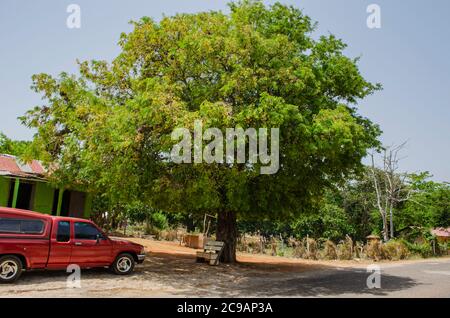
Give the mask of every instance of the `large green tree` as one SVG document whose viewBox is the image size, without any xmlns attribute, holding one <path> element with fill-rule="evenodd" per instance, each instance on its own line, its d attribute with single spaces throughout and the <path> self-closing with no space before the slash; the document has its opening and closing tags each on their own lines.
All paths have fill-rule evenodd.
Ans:
<svg viewBox="0 0 450 318">
<path fill-rule="evenodd" d="M 0 132 L 0 154 L 6 154 L 18 156 L 22 156 L 26 155 L 28 147 L 30 146 L 30 142 L 28 141 L 17 140 L 13 140 L 6 136 L 4 133 Z"/>
<path fill-rule="evenodd" d="M 398 221 L 400 229 L 405 229 L 413 227 L 418 228 L 423 228 L 427 230 L 434 227 L 446 227 L 450 226 L 450 183 L 441 183 L 429 180 L 432 176 L 427 172 L 410 175 L 411 182 L 410 186 L 414 192 L 409 201 L 405 202 L 399 212 Z"/>
<path fill-rule="evenodd" d="M 45 74 L 34 75 L 34 87 L 48 102 L 29 111 L 23 119 L 25 124 L 38 130 L 33 145 L 47 163 L 54 163 L 54 178 L 61 182 L 79 182 L 117 202 L 136 200 L 165 211 L 217 214 L 217 239 L 226 242 L 224 261 L 235 262 L 236 218 L 284 218 L 303 211 L 320 198 L 324 189 L 343 180 L 346 176 L 359 170 L 367 149 L 377 145 L 378 127 L 357 114 L 356 107 L 358 102 L 379 88 L 365 80 L 358 71 L 357 60 L 344 55 L 345 44 L 332 35 L 313 38 L 315 23 L 298 9 L 277 3 L 269 7 L 256 0 L 230 3 L 230 13 L 212 12 L 181 14 L 156 21 L 147 17 L 133 23 L 134 31 L 122 35 L 119 43 L 122 51 L 111 63 L 96 61 L 80 63 L 80 74 L 76 76 L 63 73 L 57 79 Z M 280 168 L 276 174 L 260 175 L 258 164 L 176 164 L 167 156 L 176 141 L 171 141 L 171 132 L 178 127 L 186 127 L 192 131 L 195 120 L 202 120 L 204 128 L 215 127 L 223 131 L 228 127 L 280 128 Z"/>
</svg>

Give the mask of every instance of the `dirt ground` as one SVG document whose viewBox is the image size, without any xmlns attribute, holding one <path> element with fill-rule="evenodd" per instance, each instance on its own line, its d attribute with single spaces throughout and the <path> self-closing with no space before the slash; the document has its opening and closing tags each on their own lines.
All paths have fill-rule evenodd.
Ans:
<svg viewBox="0 0 450 318">
<path fill-rule="evenodd" d="M 81 274 L 81 288 L 68 288 L 66 283 L 68 274 L 63 271 L 37 271 L 24 273 L 17 283 L 10 285 L 0 285 L 0 297 L 203 297 L 267 297 L 280 296 L 284 297 L 297 296 L 300 292 L 310 297 L 320 292 L 320 288 L 313 293 L 303 284 L 302 290 L 298 289 L 298 283 L 318 273 L 352 270 L 359 270 L 365 280 L 366 274 L 362 271 L 370 262 L 342 261 L 312 261 L 292 259 L 262 255 L 238 254 L 238 264 L 229 265 L 211 266 L 195 262 L 195 250 L 181 246 L 177 243 L 156 241 L 141 239 L 129 239 L 145 246 L 147 253 L 146 261 L 141 265 L 137 266 L 134 274 L 127 276 L 117 276 L 104 269 L 83 270 Z"/>
</svg>

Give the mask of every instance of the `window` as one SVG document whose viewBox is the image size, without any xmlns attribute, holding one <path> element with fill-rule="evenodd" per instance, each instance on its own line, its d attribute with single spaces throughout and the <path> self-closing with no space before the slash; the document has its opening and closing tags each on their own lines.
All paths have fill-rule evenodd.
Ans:
<svg viewBox="0 0 450 318">
<path fill-rule="evenodd" d="M 23 233 L 32 234 L 38 234 L 42 233 L 43 229 L 43 223 L 42 221 L 30 220 L 22 220 L 21 223 L 21 230 Z"/>
<path fill-rule="evenodd" d="M 0 233 L 20 233 L 20 220 L 14 219 L 6 219 L 2 218 L 1 220 L 0 218 Z"/>
<path fill-rule="evenodd" d="M 19 184 L 19 187 L 17 195 L 16 204 L 14 207 L 20 209 L 29 210 L 31 206 L 32 196 L 34 185 L 35 184 L 30 183 L 26 183 L 21 181 Z M 14 182 L 10 182 L 10 187 L 8 203 L 8 207 L 12 207 L 15 186 L 15 182 L 13 181 Z"/>
<path fill-rule="evenodd" d="M 40 220 L 29 220 L 10 218 L 0 218 L 0 233 L 28 234 L 42 234 L 44 230 L 44 222 Z"/>
<path fill-rule="evenodd" d="M 57 241 L 60 242 L 69 242 L 70 240 L 70 222 L 66 221 L 59 221 L 58 224 L 57 237 Z"/>
<path fill-rule="evenodd" d="M 97 235 L 100 235 L 100 239 L 102 237 L 100 231 L 95 227 L 91 224 L 83 222 L 76 222 L 75 225 L 75 239 L 96 240 L 97 240 Z"/>
</svg>

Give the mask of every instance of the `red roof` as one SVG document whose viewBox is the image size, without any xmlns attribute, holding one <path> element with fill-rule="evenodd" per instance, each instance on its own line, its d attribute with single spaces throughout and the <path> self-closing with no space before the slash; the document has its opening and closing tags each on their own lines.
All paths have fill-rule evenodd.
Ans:
<svg viewBox="0 0 450 318">
<path fill-rule="evenodd" d="M 2 155 L 0 155 L 0 171 L 7 171 L 12 173 L 17 172 L 22 172 L 16 163 L 15 158 L 13 157 Z"/>
<path fill-rule="evenodd" d="M 43 174 L 45 173 L 45 169 L 42 166 L 37 160 L 34 160 L 29 164 L 31 168 L 34 173 Z"/>
<path fill-rule="evenodd" d="M 438 237 L 450 237 L 450 228 L 444 229 L 446 228 L 436 228 L 431 231 L 432 234 Z"/>
<path fill-rule="evenodd" d="M 46 170 L 39 161 L 33 160 L 28 163 L 21 162 L 16 156 L 0 154 L 0 175 L 7 175 L 23 177 L 41 177 L 45 174 Z"/>
</svg>

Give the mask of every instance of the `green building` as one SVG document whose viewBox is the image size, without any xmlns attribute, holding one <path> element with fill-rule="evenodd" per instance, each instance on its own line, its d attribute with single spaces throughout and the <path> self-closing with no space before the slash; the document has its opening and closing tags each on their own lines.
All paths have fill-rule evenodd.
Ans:
<svg viewBox="0 0 450 318">
<path fill-rule="evenodd" d="M 34 211 L 53 215 L 89 218 L 91 210 L 92 201 L 92 197 L 87 193 L 68 188 L 54 188 L 46 181 L 45 176 L 46 170 L 36 159 L 26 165 L 13 156 L 0 154 L 0 207 L 10 207 Z"/>
</svg>

